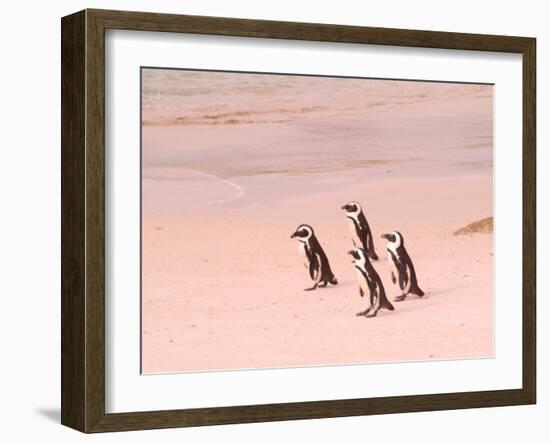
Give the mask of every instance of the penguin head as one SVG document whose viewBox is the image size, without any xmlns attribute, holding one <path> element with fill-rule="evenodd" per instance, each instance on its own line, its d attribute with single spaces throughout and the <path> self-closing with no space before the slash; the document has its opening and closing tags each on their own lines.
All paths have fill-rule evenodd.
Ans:
<svg viewBox="0 0 550 442">
<path fill-rule="evenodd" d="M 361 248 L 356 248 L 353 250 L 351 250 L 347 252 L 348 254 L 352 256 L 353 260 L 352 263 L 361 267 L 364 267 L 366 259 L 365 251 Z"/>
<path fill-rule="evenodd" d="M 361 207 L 359 203 L 355 201 L 350 201 L 345 205 L 340 208 L 345 211 L 347 215 L 357 215 L 362 211 Z"/>
<path fill-rule="evenodd" d="M 310 226 L 306 224 L 301 224 L 291 236 L 291 238 L 297 238 L 302 241 L 305 241 L 311 238 L 314 234 L 313 228 Z"/>
<path fill-rule="evenodd" d="M 393 232 L 381 235 L 381 238 L 386 239 L 390 244 L 396 248 L 404 245 L 404 241 L 402 236 L 401 233 L 397 231 L 393 231 Z"/>
</svg>

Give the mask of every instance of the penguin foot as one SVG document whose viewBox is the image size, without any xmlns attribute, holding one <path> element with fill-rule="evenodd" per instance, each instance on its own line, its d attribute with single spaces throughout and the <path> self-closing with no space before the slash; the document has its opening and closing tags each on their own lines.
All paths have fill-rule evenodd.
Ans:
<svg viewBox="0 0 550 442">
<path fill-rule="evenodd" d="M 394 298 L 395 303 L 396 302 L 400 302 L 405 300 L 407 295 L 403 294 L 401 295 L 400 295 Z"/>
<path fill-rule="evenodd" d="M 304 291 L 312 291 L 316 289 L 317 287 L 317 285 L 314 285 L 314 286 L 307 288 L 304 289 Z"/>
<path fill-rule="evenodd" d="M 377 315 L 378 311 L 377 310 L 373 310 L 371 311 L 365 315 L 365 317 L 370 318 L 375 317 Z"/>
<path fill-rule="evenodd" d="M 322 288 L 323 288 L 327 286 L 328 283 L 325 281 L 318 286 Z"/>
<path fill-rule="evenodd" d="M 367 316 L 371 310 L 371 308 L 369 308 L 364 311 L 360 312 L 357 313 L 356 316 Z"/>
</svg>

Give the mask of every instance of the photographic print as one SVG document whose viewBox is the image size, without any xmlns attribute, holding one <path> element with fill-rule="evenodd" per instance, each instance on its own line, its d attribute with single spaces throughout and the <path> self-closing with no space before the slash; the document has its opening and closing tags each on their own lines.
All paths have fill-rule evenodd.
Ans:
<svg viewBox="0 0 550 442">
<path fill-rule="evenodd" d="M 141 366 L 143 374 L 487 358 L 494 357 L 493 232 L 493 85 L 282 74 L 141 68 L 141 304 Z"/>
</svg>

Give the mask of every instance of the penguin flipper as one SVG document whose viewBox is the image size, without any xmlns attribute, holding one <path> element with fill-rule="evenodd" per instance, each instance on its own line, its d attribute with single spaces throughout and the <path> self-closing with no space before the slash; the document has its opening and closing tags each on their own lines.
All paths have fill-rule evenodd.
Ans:
<svg viewBox="0 0 550 442">
<path fill-rule="evenodd" d="M 399 267 L 399 285 L 401 290 L 404 290 L 408 282 L 409 277 L 408 276 L 406 266 L 404 263 L 401 263 Z"/>
<path fill-rule="evenodd" d="M 368 240 L 368 251 L 369 255 L 372 260 L 379 260 L 379 258 L 374 249 L 374 245 L 372 233 L 371 234 L 370 229 L 367 234 Z"/>
<path fill-rule="evenodd" d="M 315 288 L 319 285 L 322 280 L 322 272 L 323 268 L 322 267 L 321 258 L 318 253 L 315 253 L 312 257 L 312 258 L 310 262 L 310 274 L 311 278 L 315 281 L 314 289 Z"/>
<path fill-rule="evenodd" d="M 362 245 L 362 247 L 364 250 L 372 260 L 380 260 L 374 250 L 374 246 L 372 234 L 368 225 L 365 225 L 361 231 L 360 237 Z"/>
<path fill-rule="evenodd" d="M 394 285 L 397 281 L 399 274 L 400 276 L 400 271 L 401 265 L 392 252 L 391 257 L 391 258 L 393 265 L 393 267 L 391 267 L 391 276 L 392 282 Z"/>
<path fill-rule="evenodd" d="M 371 293 L 376 293 L 376 291 L 377 285 L 375 281 L 369 278 L 367 278 L 367 284 Z"/>
<path fill-rule="evenodd" d="M 305 248 L 305 252 L 308 262 L 308 271 L 311 279 L 315 281 L 315 274 L 317 261 L 315 256 L 307 246 Z"/>
<path fill-rule="evenodd" d="M 309 261 L 309 271 L 310 277 L 312 280 L 316 280 L 318 274 L 320 274 L 320 268 L 316 258 L 316 256 L 312 256 Z"/>
</svg>

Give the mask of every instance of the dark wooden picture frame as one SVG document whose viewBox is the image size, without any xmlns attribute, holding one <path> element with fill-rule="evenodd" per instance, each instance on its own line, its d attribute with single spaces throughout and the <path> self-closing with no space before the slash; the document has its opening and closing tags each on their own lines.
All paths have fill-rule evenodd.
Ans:
<svg viewBox="0 0 550 442">
<path fill-rule="evenodd" d="M 532 38 L 302 23 L 98 10 L 86 10 L 62 18 L 62 290 L 62 424 L 84 432 L 97 432 L 334 417 L 482 407 L 534 404 L 536 400 L 536 102 L 536 40 Z M 105 117 L 105 33 L 107 29 L 135 30 L 348 43 L 502 52 L 522 54 L 523 76 L 523 352 L 523 386 L 519 389 L 340 400 L 124 413 L 105 413 Z"/>
</svg>

